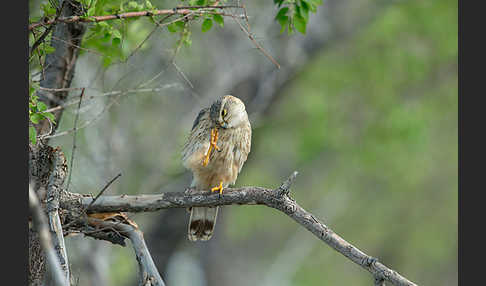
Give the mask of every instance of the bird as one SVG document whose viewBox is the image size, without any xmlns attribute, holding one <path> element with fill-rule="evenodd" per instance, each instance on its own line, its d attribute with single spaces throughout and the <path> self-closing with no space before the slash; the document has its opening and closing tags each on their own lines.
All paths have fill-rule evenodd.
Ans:
<svg viewBox="0 0 486 286">
<path fill-rule="evenodd" d="M 183 147 L 182 154 L 183 166 L 192 172 L 193 178 L 189 192 L 194 192 L 208 190 L 222 194 L 224 188 L 234 184 L 247 158 L 251 148 L 251 137 L 252 133 L 251 126 L 245 106 L 242 100 L 232 95 L 226 95 L 220 97 L 209 106 L 199 111 L 188 137 Z M 212 237 L 217 217 L 219 206 L 213 207 L 194 207 L 187 209 L 190 213 L 188 228 L 188 240 L 193 241 L 207 241 Z"/>
</svg>

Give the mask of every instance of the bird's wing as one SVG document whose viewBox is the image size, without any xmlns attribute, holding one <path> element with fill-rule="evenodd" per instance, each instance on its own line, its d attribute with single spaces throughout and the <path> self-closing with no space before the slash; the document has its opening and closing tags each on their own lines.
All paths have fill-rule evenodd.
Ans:
<svg viewBox="0 0 486 286">
<path fill-rule="evenodd" d="M 204 156 L 209 147 L 211 122 L 209 116 L 209 108 L 203 108 L 199 113 L 194 122 L 190 133 L 184 145 L 182 152 L 182 158 L 184 166 L 189 169 L 194 169 L 195 164 L 201 164 Z"/>
<path fill-rule="evenodd" d="M 250 124 L 248 121 L 248 124 L 241 128 L 239 142 L 237 142 L 235 147 L 233 156 L 238 168 L 238 174 L 241 170 L 243 165 L 247 159 L 249 153 L 251 148 L 251 137 L 252 133 Z"/>
</svg>

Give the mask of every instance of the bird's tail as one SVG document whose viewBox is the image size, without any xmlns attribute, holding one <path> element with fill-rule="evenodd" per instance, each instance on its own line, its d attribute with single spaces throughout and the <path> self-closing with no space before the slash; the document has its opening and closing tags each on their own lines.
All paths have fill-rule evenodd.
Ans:
<svg viewBox="0 0 486 286">
<path fill-rule="evenodd" d="M 191 241 L 195 241 L 199 240 L 206 241 L 210 239 L 213 233 L 216 221 L 218 210 L 219 207 L 195 207 L 191 208 L 191 212 L 189 221 L 188 232 L 188 239 Z"/>
</svg>

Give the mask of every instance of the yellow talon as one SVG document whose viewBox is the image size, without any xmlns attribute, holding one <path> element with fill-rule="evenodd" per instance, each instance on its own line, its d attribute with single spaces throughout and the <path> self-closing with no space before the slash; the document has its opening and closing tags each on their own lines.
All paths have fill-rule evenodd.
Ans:
<svg viewBox="0 0 486 286">
<path fill-rule="evenodd" d="M 219 191 L 220 195 L 221 195 L 223 191 L 222 180 L 219 185 L 220 186 L 214 187 L 210 190 L 212 191 L 210 192 Z"/>
<path fill-rule="evenodd" d="M 210 155 L 213 148 L 219 151 L 220 149 L 217 145 L 218 133 L 218 129 L 215 128 L 211 130 L 211 134 L 210 145 L 207 153 L 203 161 L 203 166 L 205 166 L 208 164 Z"/>
</svg>

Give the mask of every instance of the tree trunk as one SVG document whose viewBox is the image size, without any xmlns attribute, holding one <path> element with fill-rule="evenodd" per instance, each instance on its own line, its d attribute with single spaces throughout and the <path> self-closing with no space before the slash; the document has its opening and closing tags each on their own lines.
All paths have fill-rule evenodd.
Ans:
<svg viewBox="0 0 486 286">
<path fill-rule="evenodd" d="M 53 27 L 51 45 L 55 48 L 55 52 L 47 55 L 44 64 L 45 69 L 40 82 L 41 87 L 52 89 L 69 88 L 72 80 L 79 51 L 78 47 L 81 45 L 81 41 L 85 31 L 84 25 L 80 23 L 76 23 L 68 24 L 60 23 Z M 29 146 L 29 181 L 39 198 L 44 207 L 43 201 L 45 198 L 48 182 L 52 169 L 54 149 L 43 144 L 47 144 L 47 138 L 45 141 L 37 144 L 37 146 Z M 45 277 L 45 261 L 44 254 L 41 250 L 38 235 L 29 223 L 29 260 L 28 279 L 29 285 L 42 285 Z M 57 105 L 65 100 L 68 94 L 68 91 L 39 91 L 38 96 L 49 108 Z M 61 16 L 66 17 L 80 14 L 81 3 L 74 1 L 66 1 L 60 0 L 58 3 L 62 9 Z M 45 120 L 36 127 L 38 134 L 46 134 L 51 129 L 49 121 Z M 57 124 L 53 128 L 55 129 L 59 124 L 63 110 L 59 110 L 54 112 Z"/>
<path fill-rule="evenodd" d="M 63 23 L 59 23 L 53 28 L 51 46 L 55 48 L 55 52 L 46 55 L 44 66 L 46 67 L 40 82 L 41 87 L 52 89 L 65 89 L 70 87 L 72 79 L 74 75 L 75 65 L 78 58 L 79 49 L 85 30 L 84 23 L 73 23 L 67 24 Z M 38 92 L 39 99 L 46 103 L 49 108 L 56 106 L 62 103 L 68 95 L 68 91 L 48 91 L 44 90 Z M 81 3 L 74 1 L 66 1 L 60 0 L 59 5 L 64 8 L 61 13 L 62 18 L 81 14 Z M 45 119 L 37 128 L 37 134 L 46 134 L 50 129 L 49 122 Z M 56 122 L 59 122 L 63 112 L 63 108 L 53 112 L 56 118 Z M 60 124 L 58 123 L 54 128 Z"/>
</svg>

